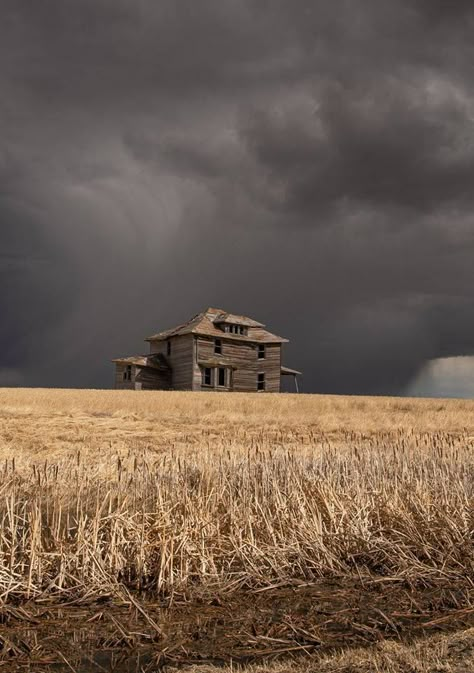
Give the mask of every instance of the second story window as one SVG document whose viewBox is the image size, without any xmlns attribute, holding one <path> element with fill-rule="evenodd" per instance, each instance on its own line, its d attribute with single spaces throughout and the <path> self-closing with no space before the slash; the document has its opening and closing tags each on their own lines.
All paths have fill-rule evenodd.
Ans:
<svg viewBox="0 0 474 673">
<path fill-rule="evenodd" d="M 167 340 L 167 356 L 170 356 L 171 354 L 171 341 L 169 340 Z"/>
<path fill-rule="evenodd" d="M 214 353 L 217 354 L 222 354 L 222 340 L 220 339 L 215 339 L 214 344 Z"/>
<path fill-rule="evenodd" d="M 258 359 L 265 359 L 266 355 L 265 344 L 259 344 L 258 347 Z"/>
</svg>

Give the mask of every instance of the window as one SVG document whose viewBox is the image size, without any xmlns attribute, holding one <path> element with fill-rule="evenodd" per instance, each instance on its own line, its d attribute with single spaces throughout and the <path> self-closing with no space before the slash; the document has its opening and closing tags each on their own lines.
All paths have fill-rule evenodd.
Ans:
<svg viewBox="0 0 474 673">
<path fill-rule="evenodd" d="M 220 339 L 215 339 L 214 344 L 214 353 L 217 354 L 222 354 L 222 340 Z"/>
<path fill-rule="evenodd" d="M 225 387 L 226 383 L 226 371 L 224 367 L 219 367 L 218 370 L 218 386 L 223 387 Z"/>
<path fill-rule="evenodd" d="M 265 389 L 265 373 L 258 373 L 257 386 L 257 390 L 260 391 L 264 391 Z"/>
<path fill-rule="evenodd" d="M 123 374 L 123 380 L 126 381 L 131 381 L 132 379 L 132 367 L 131 365 L 127 365 L 125 370 Z"/>
<path fill-rule="evenodd" d="M 202 384 L 206 386 L 211 386 L 212 384 L 212 369 L 210 368 L 204 368 L 202 372 Z"/>
<path fill-rule="evenodd" d="M 170 356 L 171 354 L 171 341 L 169 340 L 167 340 L 167 356 Z"/>
<path fill-rule="evenodd" d="M 225 329 L 231 333 L 234 334 L 245 335 L 243 336 L 247 335 L 247 328 L 242 325 L 230 324 L 231 325 L 226 325 Z"/>
<path fill-rule="evenodd" d="M 259 344 L 258 347 L 258 359 L 265 359 L 266 353 L 265 348 L 265 344 Z"/>
</svg>

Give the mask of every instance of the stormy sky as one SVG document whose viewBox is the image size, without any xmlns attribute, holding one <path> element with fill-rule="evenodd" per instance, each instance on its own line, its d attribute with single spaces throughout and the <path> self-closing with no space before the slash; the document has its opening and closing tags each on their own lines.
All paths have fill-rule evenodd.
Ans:
<svg viewBox="0 0 474 673">
<path fill-rule="evenodd" d="M 0 385 L 110 387 L 113 380 L 111 357 L 146 352 L 143 337 L 182 322 L 209 305 L 252 316 L 292 341 L 286 348 L 285 363 L 304 371 L 303 389 L 308 392 L 403 394 L 431 359 L 474 354 L 474 10 L 472 2 L 433 0 L 29 0 L 0 0 Z"/>
</svg>

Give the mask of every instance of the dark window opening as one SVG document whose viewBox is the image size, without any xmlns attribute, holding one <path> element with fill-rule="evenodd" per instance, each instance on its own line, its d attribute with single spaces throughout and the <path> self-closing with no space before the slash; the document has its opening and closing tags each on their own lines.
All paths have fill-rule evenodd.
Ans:
<svg viewBox="0 0 474 673">
<path fill-rule="evenodd" d="M 167 356 L 170 356 L 171 354 L 171 342 L 169 339 L 167 342 Z"/>
<path fill-rule="evenodd" d="M 125 370 L 123 374 L 123 379 L 126 381 L 131 381 L 132 379 L 132 367 L 131 365 L 127 365 Z"/>
<path fill-rule="evenodd" d="M 260 373 L 258 374 L 257 385 L 257 390 L 262 391 L 266 390 L 265 389 L 265 373 Z"/>
<path fill-rule="evenodd" d="M 212 385 L 212 372 L 211 368 L 204 368 L 203 371 L 203 385 L 210 386 Z"/>
<path fill-rule="evenodd" d="M 226 383 L 226 372 L 225 368 L 221 367 L 218 370 L 218 385 L 221 387 L 225 387 Z"/>
<path fill-rule="evenodd" d="M 225 327 L 226 331 L 227 331 L 233 334 L 243 335 L 246 336 L 247 334 L 247 328 L 241 325 L 231 324 Z"/>
<path fill-rule="evenodd" d="M 259 344 L 258 349 L 258 359 L 265 359 L 266 355 L 265 346 L 265 344 Z"/>
<path fill-rule="evenodd" d="M 222 354 L 222 343 L 221 339 L 215 339 L 214 346 L 214 350 L 215 354 Z"/>
</svg>

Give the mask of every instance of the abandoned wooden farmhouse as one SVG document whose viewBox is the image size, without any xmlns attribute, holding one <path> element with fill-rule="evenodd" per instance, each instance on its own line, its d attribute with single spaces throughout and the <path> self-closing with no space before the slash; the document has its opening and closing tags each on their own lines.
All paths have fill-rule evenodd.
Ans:
<svg viewBox="0 0 474 673">
<path fill-rule="evenodd" d="M 219 309 L 208 308 L 185 323 L 147 338 L 150 350 L 149 354 L 113 359 L 116 367 L 115 387 L 121 389 L 144 390 L 200 390 L 258 392 L 280 392 L 282 376 L 293 376 L 296 392 L 298 388 L 297 376 L 301 373 L 282 365 L 282 345 L 289 341 L 266 330 L 263 324 L 247 317 L 231 314 Z"/>
</svg>

